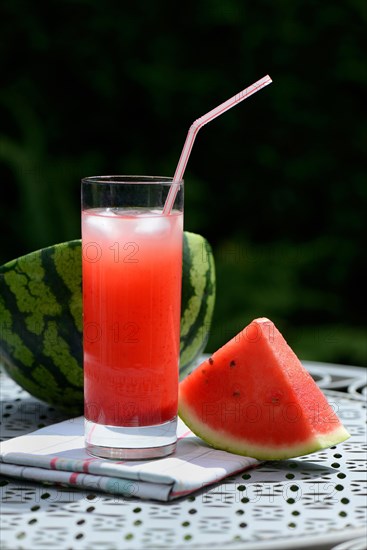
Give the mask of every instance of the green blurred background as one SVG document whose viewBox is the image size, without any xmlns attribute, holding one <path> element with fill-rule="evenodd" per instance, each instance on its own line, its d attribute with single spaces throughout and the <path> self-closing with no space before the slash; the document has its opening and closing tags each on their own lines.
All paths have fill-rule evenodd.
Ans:
<svg viewBox="0 0 367 550">
<path fill-rule="evenodd" d="M 79 205 L 79 183 L 82 176 L 116 173 L 173 175 L 190 124 L 198 117 L 269 72 L 274 83 L 204 128 L 198 136 L 185 174 L 186 192 L 185 228 L 205 235 L 213 246 L 217 268 L 217 303 L 208 349 L 216 349 L 258 315 L 273 319 L 301 358 L 364 365 L 367 354 L 365 317 L 362 304 L 365 296 L 364 239 L 367 189 L 365 163 L 367 132 L 365 109 L 367 83 L 366 46 L 367 3 L 363 0 L 326 1 L 298 0 L 260 1 L 228 0 L 190 0 L 183 3 L 161 0 L 128 3 L 109 0 L 69 0 L 41 2 L 14 0 L 2 3 L 0 18 L 0 107 L 1 243 L 0 263 L 49 244 L 80 236 Z"/>
</svg>

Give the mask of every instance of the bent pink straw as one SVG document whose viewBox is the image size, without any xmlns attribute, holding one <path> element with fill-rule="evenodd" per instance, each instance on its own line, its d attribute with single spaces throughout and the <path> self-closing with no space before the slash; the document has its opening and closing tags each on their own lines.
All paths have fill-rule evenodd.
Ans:
<svg viewBox="0 0 367 550">
<path fill-rule="evenodd" d="M 174 183 L 182 180 L 195 138 L 201 127 L 225 112 L 272 82 L 269 74 L 237 94 L 196 120 L 194 122 L 189 129 L 185 143 L 179 160 L 173 180 Z M 172 185 L 169 190 L 163 211 L 163 215 L 167 215 L 171 212 L 176 196 L 178 190 L 176 185 Z"/>
</svg>

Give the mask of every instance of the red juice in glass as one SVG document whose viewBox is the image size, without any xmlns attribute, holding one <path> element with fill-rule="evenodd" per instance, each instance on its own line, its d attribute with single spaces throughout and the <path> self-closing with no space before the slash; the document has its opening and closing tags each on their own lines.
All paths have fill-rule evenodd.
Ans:
<svg viewBox="0 0 367 550">
<path fill-rule="evenodd" d="M 82 211 L 82 227 L 84 384 L 86 431 L 86 446 L 92 453 L 104 456 L 114 457 L 131 458 L 144 458 L 144 449 L 148 449 L 148 457 L 152 457 L 152 448 L 161 447 L 158 456 L 164 456 L 165 437 L 172 438 L 172 424 L 176 425 L 179 368 L 183 217 L 182 211 L 174 210 L 168 215 L 163 215 L 162 210 L 152 207 L 140 207 L 128 208 L 119 206 L 86 208 Z M 158 425 L 159 438 L 150 437 Z"/>
</svg>

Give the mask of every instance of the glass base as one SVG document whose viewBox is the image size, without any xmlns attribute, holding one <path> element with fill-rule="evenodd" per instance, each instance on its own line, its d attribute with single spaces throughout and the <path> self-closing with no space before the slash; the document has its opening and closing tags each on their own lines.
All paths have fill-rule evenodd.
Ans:
<svg viewBox="0 0 367 550">
<path fill-rule="evenodd" d="M 85 419 L 85 446 L 87 451 L 92 455 L 103 458 L 114 459 L 142 460 L 163 457 L 171 454 L 175 451 L 177 438 L 177 419 L 176 417 L 170 421 L 159 425 L 135 427 L 129 427 L 113 426 L 98 424 Z"/>
</svg>

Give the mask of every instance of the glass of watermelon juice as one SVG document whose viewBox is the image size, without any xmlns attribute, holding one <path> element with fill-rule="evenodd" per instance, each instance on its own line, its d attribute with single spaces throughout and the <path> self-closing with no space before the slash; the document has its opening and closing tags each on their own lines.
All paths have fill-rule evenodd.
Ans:
<svg viewBox="0 0 367 550">
<path fill-rule="evenodd" d="M 173 183 L 172 178 L 143 176 L 99 176 L 82 179 L 82 236 L 83 304 L 84 389 L 85 405 L 85 446 L 91 454 L 108 458 L 141 459 L 165 456 L 175 451 L 178 398 L 183 222 L 183 181 Z M 167 214 L 162 213 L 169 189 L 173 185 L 178 187 L 173 209 Z"/>
</svg>

